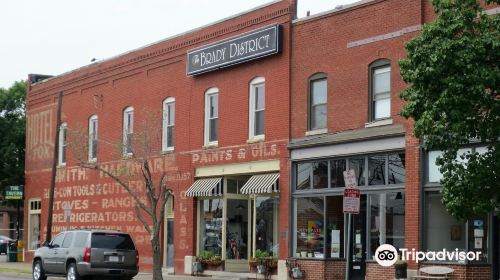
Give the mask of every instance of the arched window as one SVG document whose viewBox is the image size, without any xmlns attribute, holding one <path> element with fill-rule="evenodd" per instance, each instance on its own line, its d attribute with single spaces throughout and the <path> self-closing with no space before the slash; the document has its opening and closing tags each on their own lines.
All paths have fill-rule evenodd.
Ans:
<svg viewBox="0 0 500 280">
<path fill-rule="evenodd" d="M 92 115 L 89 119 L 89 125 L 88 129 L 89 129 L 88 157 L 89 161 L 93 161 L 97 160 L 97 155 L 98 125 L 98 119 L 97 115 Z"/>
<path fill-rule="evenodd" d="M 163 122 L 162 145 L 162 151 L 170 151 L 174 149 L 174 144 L 175 112 L 175 97 L 167 97 L 163 102 Z"/>
<path fill-rule="evenodd" d="M 265 134 L 265 77 L 256 77 L 250 82 L 249 89 L 249 139 L 263 139 Z"/>
<path fill-rule="evenodd" d="M 204 137 L 204 141 L 205 145 L 218 145 L 218 112 L 219 104 L 218 100 L 219 94 L 219 90 L 216 88 L 209 88 L 205 93 L 205 116 Z"/>
<path fill-rule="evenodd" d="M 308 130 L 311 131 L 327 128 L 327 94 L 328 96 L 327 87 L 327 77 L 325 73 L 317 73 L 309 78 L 308 88 L 309 92 L 308 97 L 309 106 L 308 110 L 309 114 L 309 121 Z"/>
<path fill-rule="evenodd" d="M 132 155 L 133 151 L 132 147 L 133 141 L 133 132 L 134 112 L 134 108 L 132 107 L 127 107 L 123 112 L 123 154 L 126 155 Z"/>
<path fill-rule="evenodd" d="M 383 119 L 390 118 L 391 114 L 391 68 L 390 61 L 386 59 L 379 59 L 369 65 L 369 85 L 370 107 L 369 109 L 370 113 L 370 121 L 374 121 Z"/>
</svg>

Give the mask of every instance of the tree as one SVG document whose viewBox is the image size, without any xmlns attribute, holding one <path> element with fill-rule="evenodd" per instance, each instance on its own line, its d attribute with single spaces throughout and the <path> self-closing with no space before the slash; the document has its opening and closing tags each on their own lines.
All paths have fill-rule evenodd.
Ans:
<svg viewBox="0 0 500 280">
<path fill-rule="evenodd" d="M 68 144 L 71 151 L 77 159 L 79 166 L 100 172 L 113 180 L 123 187 L 134 200 L 135 204 L 134 210 L 139 220 L 150 236 L 151 246 L 153 254 L 153 280 L 159 280 L 163 279 L 162 275 L 161 250 L 161 239 L 160 232 L 164 219 L 166 204 L 173 194 L 173 191 L 167 185 L 168 178 L 166 172 L 162 171 L 157 177 L 151 172 L 152 168 L 151 160 L 153 156 L 161 154 L 159 148 L 158 139 L 161 139 L 161 130 L 157 130 L 158 124 L 152 115 L 146 113 L 146 118 L 134 132 L 131 141 L 124 141 L 124 143 L 114 143 L 99 136 L 98 146 L 106 145 L 115 151 L 115 156 L 121 160 L 121 167 L 117 170 L 109 170 L 100 161 L 93 161 L 88 159 L 89 136 L 86 130 L 78 128 L 69 131 L 69 139 Z M 139 177 L 144 182 L 145 190 L 135 189 L 129 182 Z M 143 192 L 145 192 L 146 199 L 143 199 Z M 128 145 L 130 150 L 126 150 Z"/>
<path fill-rule="evenodd" d="M 406 45 L 408 57 L 400 61 L 402 78 L 410 86 L 401 93 L 401 98 L 407 102 L 401 113 L 403 117 L 415 119 L 414 134 L 422 140 L 423 146 L 427 149 L 436 149 L 444 151 L 437 162 L 443 175 L 441 182 L 443 189 L 443 201 L 448 211 L 454 216 L 461 219 L 467 219 L 477 215 L 483 215 L 500 206 L 500 97 L 499 93 L 500 73 L 500 17 L 496 15 L 489 16 L 484 13 L 478 0 L 433 0 L 434 10 L 438 16 L 436 20 L 424 26 L 421 34 Z M 458 153 L 460 147 L 475 142 L 479 142 L 487 146 L 486 152 L 474 152 Z M 500 4 L 500 0 L 489 0 L 488 3 Z"/>
<path fill-rule="evenodd" d="M 25 141 L 25 107 L 26 85 L 25 81 L 17 81 L 9 89 L 0 88 L 0 185 L 2 188 L 1 194 L 6 186 L 13 185 L 24 185 Z"/>
</svg>

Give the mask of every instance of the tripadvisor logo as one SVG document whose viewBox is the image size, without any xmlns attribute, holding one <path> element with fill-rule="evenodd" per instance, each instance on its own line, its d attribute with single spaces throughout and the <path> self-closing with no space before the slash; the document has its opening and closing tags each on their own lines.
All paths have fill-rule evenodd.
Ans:
<svg viewBox="0 0 500 280">
<path fill-rule="evenodd" d="M 472 251 L 467 252 L 456 249 L 453 251 L 449 251 L 445 249 L 438 251 L 430 251 L 426 252 L 420 251 L 416 251 L 415 249 L 409 250 L 405 248 L 400 248 L 398 255 L 398 250 L 393 246 L 389 244 L 383 244 L 378 247 L 375 253 L 375 259 L 379 265 L 386 267 L 394 265 L 398 259 L 398 256 L 404 261 L 412 260 L 418 263 L 422 261 L 466 261 L 479 261 L 482 252 Z"/>
</svg>

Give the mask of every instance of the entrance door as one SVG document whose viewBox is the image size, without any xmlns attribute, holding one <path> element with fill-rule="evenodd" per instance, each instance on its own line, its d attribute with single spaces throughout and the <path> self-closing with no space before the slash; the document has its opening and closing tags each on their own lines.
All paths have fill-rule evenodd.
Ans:
<svg viewBox="0 0 500 280">
<path fill-rule="evenodd" d="M 367 196 L 362 194 L 360 204 L 360 213 L 357 215 L 352 215 L 351 240 L 351 253 L 350 280 L 364 280 L 366 271 L 366 264 L 365 264 L 367 252 L 366 239 L 366 208 Z"/>
<path fill-rule="evenodd" d="M 250 240 L 249 236 L 250 228 L 250 201 L 247 199 L 227 199 L 226 239 L 226 261 L 225 266 L 227 271 L 240 272 L 248 272 L 249 269 L 247 260 L 249 256 L 250 248 Z"/>
</svg>

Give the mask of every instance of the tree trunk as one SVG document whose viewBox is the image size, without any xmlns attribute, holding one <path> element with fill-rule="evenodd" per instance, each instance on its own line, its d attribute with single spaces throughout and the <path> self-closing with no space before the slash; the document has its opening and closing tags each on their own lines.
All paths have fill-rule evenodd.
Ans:
<svg viewBox="0 0 500 280">
<path fill-rule="evenodd" d="M 155 235 L 152 240 L 153 263 L 153 280 L 163 280 L 162 273 L 162 265 L 160 245 L 160 240 L 158 235 Z"/>
</svg>

